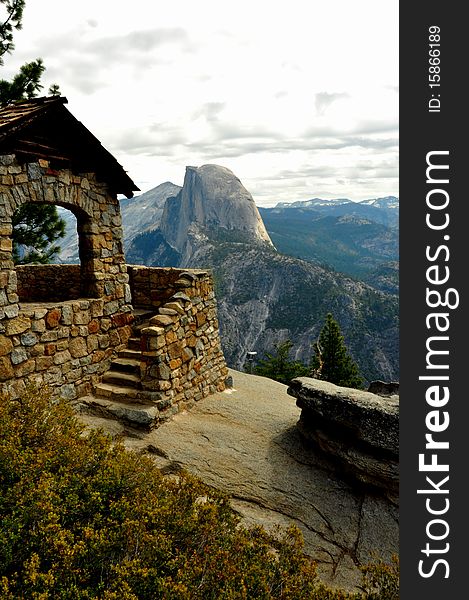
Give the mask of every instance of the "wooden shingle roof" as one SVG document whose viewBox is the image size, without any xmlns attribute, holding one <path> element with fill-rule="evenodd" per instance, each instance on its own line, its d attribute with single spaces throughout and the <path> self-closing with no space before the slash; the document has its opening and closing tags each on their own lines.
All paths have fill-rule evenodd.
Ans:
<svg viewBox="0 0 469 600">
<path fill-rule="evenodd" d="M 98 178 L 108 183 L 112 192 L 125 194 L 129 199 L 138 188 L 112 154 L 107 151 L 96 137 L 66 109 L 67 98 L 61 97 L 42 97 L 0 107 L 0 154 L 13 153 L 21 160 L 30 161 L 41 158 L 47 159 L 58 167 L 69 168 L 78 173 L 95 172 Z"/>
</svg>

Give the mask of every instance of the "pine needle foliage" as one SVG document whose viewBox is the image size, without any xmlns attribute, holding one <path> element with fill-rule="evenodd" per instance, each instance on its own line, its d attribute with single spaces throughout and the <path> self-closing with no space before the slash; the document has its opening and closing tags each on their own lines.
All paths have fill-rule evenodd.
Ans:
<svg viewBox="0 0 469 600">
<path fill-rule="evenodd" d="M 3 55 L 10 52 L 14 49 L 13 38 L 13 34 L 14 30 L 21 29 L 21 24 L 24 10 L 25 0 L 1 0 L 0 5 L 0 66 L 3 65 Z"/>
<path fill-rule="evenodd" d="M 29 203 L 21 206 L 12 217 L 13 233 L 12 237 L 13 245 L 13 259 L 16 264 L 38 263 L 45 264 L 52 262 L 57 256 L 60 251 L 60 247 L 54 243 L 65 235 L 65 222 L 58 214 L 55 205 Z"/>
<path fill-rule="evenodd" d="M 309 375 L 310 371 L 307 366 L 300 361 L 294 360 L 289 357 L 294 344 L 289 340 L 285 341 L 274 345 L 274 352 L 266 354 L 252 370 L 255 374 L 270 378 L 288 385 L 291 380 L 297 377 L 305 376 Z"/>
<path fill-rule="evenodd" d="M 314 355 L 312 359 L 312 367 L 314 376 L 318 378 L 340 386 L 362 389 L 364 380 L 359 371 L 358 367 L 348 352 L 345 342 L 338 323 L 336 322 L 331 313 L 327 313 L 325 323 L 321 331 L 317 342 L 313 345 L 314 351 Z"/>
</svg>

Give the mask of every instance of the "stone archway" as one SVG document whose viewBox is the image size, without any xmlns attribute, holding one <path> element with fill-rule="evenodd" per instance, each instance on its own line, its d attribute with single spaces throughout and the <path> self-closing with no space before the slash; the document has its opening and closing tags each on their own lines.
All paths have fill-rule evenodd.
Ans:
<svg viewBox="0 0 469 600">
<path fill-rule="evenodd" d="M 21 262 L 15 265 L 15 269 L 17 277 L 17 291 L 20 303 L 31 302 L 60 301 L 71 300 L 81 298 L 91 298 L 98 297 L 94 284 L 92 273 L 91 257 L 87 251 L 87 237 L 85 232 L 91 228 L 91 217 L 79 208 L 61 203 L 62 212 L 60 217 L 67 213 L 66 218 L 74 227 L 79 253 L 78 260 L 65 262 L 61 265 L 56 259 L 49 263 L 40 261 L 28 260 L 29 248 L 17 248 Z M 13 230 L 13 250 L 15 254 L 15 224 Z M 60 248 L 61 240 L 60 239 L 52 245 Z M 27 201 L 18 211 L 32 204 Z M 20 227 L 25 228 L 27 223 L 22 219 Z M 18 219 L 14 213 L 12 223 L 17 223 Z M 37 204 L 39 208 L 47 205 L 41 202 Z M 41 212 L 36 218 L 40 218 Z"/>
<path fill-rule="evenodd" d="M 125 346 L 131 333 L 132 312 L 131 297 L 123 251 L 120 209 L 116 194 L 111 192 L 108 184 L 97 180 L 94 173 L 78 174 L 69 169 L 51 169 L 49 161 L 42 159 L 32 162 L 19 161 L 14 154 L 0 156 L 0 380 L 6 383 L 1 387 L 16 397 L 29 381 L 49 385 L 61 396 L 72 398 L 87 392 L 107 369 L 117 350 Z M 27 202 L 55 204 L 73 211 L 77 217 L 81 265 L 28 265 L 15 267 L 12 258 L 12 216 L 18 208 Z"/>
<path fill-rule="evenodd" d="M 71 210 L 76 216 L 79 241 L 79 251 L 81 266 L 79 277 L 80 296 L 91 298 L 107 298 L 111 301 L 121 299 L 130 304 L 130 296 L 123 252 L 121 217 L 117 199 L 108 192 L 106 184 L 96 181 L 95 174 L 77 175 L 67 170 L 57 171 L 50 169 L 48 161 L 42 160 L 24 165 L 17 164 L 13 155 L 0 158 L 8 172 L 4 178 L 0 198 L 0 249 L 1 271 L 0 287 L 3 291 L 0 307 L 18 303 L 16 284 L 17 280 L 13 273 L 11 234 L 12 230 L 11 222 L 14 212 L 22 205 L 29 202 L 54 204 Z M 47 287 L 51 298 L 64 298 L 64 279 L 54 284 L 54 265 L 30 267 L 26 270 L 31 283 L 29 287 L 32 291 Z M 69 268 L 70 282 L 75 283 L 77 269 Z M 30 299 L 41 299 L 40 293 Z M 39 286 L 40 278 L 46 283 Z"/>
</svg>

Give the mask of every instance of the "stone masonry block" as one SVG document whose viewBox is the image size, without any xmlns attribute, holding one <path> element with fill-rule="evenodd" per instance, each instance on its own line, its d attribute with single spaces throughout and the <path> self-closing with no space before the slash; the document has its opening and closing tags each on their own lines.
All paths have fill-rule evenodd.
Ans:
<svg viewBox="0 0 469 600">
<path fill-rule="evenodd" d="M 27 317 L 18 316 L 17 318 L 11 320 L 6 323 L 6 335 L 18 335 L 28 330 L 31 326 L 31 319 Z"/>
<path fill-rule="evenodd" d="M 15 376 L 11 361 L 9 357 L 5 356 L 0 357 L 0 381 L 7 381 Z"/>
<path fill-rule="evenodd" d="M 86 356 L 88 352 L 87 344 L 86 340 L 82 337 L 77 337 L 72 339 L 69 343 L 69 349 L 70 353 L 73 358 L 80 358 Z"/>
<path fill-rule="evenodd" d="M 4 356 L 9 355 L 13 348 L 13 344 L 10 338 L 0 335 L 0 356 Z"/>
</svg>

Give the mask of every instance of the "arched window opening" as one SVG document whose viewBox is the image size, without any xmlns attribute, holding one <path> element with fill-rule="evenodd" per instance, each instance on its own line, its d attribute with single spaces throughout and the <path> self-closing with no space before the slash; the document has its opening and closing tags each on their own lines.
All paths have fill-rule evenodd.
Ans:
<svg viewBox="0 0 469 600">
<path fill-rule="evenodd" d="M 17 279 L 17 289 L 20 303 L 62 301 L 96 297 L 93 274 L 93 264 L 87 232 L 91 229 L 89 217 L 82 211 L 73 206 L 73 210 L 48 204 L 36 203 L 28 203 L 21 206 L 15 213 L 12 220 L 13 226 L 13 254 Z"/>
</svg>

